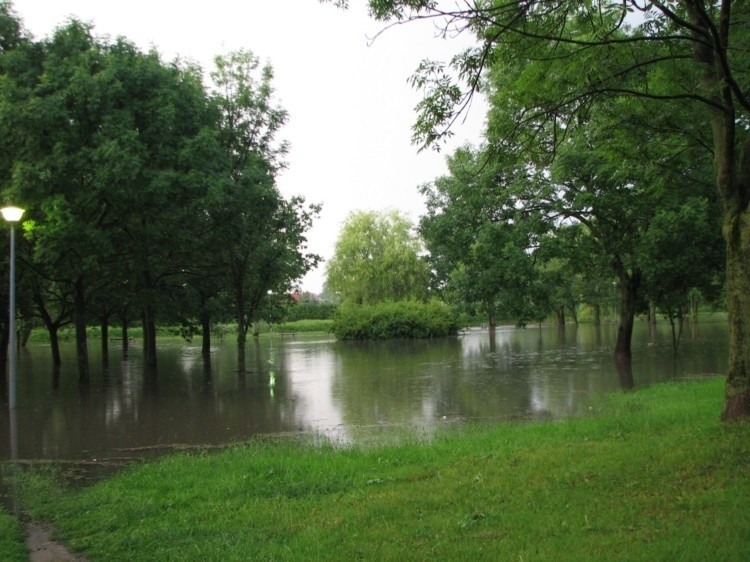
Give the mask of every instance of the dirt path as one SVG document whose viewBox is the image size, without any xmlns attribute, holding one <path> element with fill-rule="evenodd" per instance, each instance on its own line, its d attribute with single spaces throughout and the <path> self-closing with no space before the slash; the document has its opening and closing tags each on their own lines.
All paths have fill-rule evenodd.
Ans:
<svg viewBox="0 0 750 562">
<path fill-rule="evenodd" d="M 85 562 L 85 557 L 70 553 L 65 546 L 55 541 L 51 540 L 53 529 L 51 526 L 28 523 L 24 525 L 26 536 L 26 545 L 29 552 L 29 558 L 30 562 Z"/>
</svg>

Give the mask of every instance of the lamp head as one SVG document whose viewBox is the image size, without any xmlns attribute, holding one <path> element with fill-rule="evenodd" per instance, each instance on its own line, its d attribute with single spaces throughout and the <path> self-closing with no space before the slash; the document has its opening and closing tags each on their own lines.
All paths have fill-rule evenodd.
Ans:
<svg viewBox="0 0 750 562">
<path fill-rule="evenodd" d="M 0 209 L 0 213 L 2 213 L 3 218 L 8 222 L 14 223 L 19 221 L 24 213 L 24 209 L 12 206 L 8 206 Z"/>
</svg>

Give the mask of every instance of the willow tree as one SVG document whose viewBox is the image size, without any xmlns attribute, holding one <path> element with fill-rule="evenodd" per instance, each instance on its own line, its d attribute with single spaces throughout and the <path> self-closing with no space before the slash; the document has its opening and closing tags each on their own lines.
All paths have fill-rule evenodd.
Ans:
<svg viewBox="0 0 750 562">
<path fill-rule="evenodd" d="M 722 206 L 724 239 L 726 246 L 727 301 L 729 321 L 730 355 L 723 415 L 725 419 L 750 418 L 750 137 L 746 128 L 750 114 L 750 4 L 743 0 L 585 0 L 465 0 L 446 10 L 435 0 L 368 0 L 371 13 L 377 20 L 399 23 L 410 20 L 431 19 L 440 22 L 446 34 L 468 32 L 475 34 L 478 45 L 457 55 L 450 64 L 457 78 L 453 79 L 448 65 L 425 60 L 412 81 L 425 92 L 415 126 L 415 141 L 427 147 L 450 135 L 450 127 L 467 107 L 481 84 L 483 71 L 490 66 L 517 57 L 532 57 L 547 64 L 547 75 L 556 79 L 556 102 L 538 104 L 531 95 L 518 117 L 516 131 L 539 119 L 547 119 L 563 137 L 567 122 L 560 114 L 574 114 L 602 96 L 634 96 L 701 107 L 711 131 L 716 192 Z M 648 89 L 649 79 L 654 73 L 670 77 L 659 89 Z M 336 4 L 346 6 L 347 0 L 334 0 Z M 643 45 L 654 45 L 655 49 L 642 49 Z"/>
<path fill-rule="evenodd" d="M 359 211 L 350 214 L 340 232 L 335 246 L 334 253 L 326 268 L 326 286 L 345 302 L 356 304 L 375 304 L 381 302 L 426 298 L 429 281 L 429 271 L 426 262 L 421 259 L 422 243 L 409 220 L 396 211 Z"/>
</svg>

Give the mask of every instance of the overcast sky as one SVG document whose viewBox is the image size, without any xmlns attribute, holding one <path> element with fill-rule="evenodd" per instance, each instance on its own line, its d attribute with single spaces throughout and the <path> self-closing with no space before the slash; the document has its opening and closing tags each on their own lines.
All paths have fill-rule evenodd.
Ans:
<svg viewBox="0 0 750 562">
<path fill-rule="evenodd" d="M 368 40 L 384 27 L 368 17 L 364 0 L 351 0 L 352 7 L 346 12 L 314 0 L 127 0 L 13 0 L 14 8 L 34 37 L 41 40 L 72 16 L 93 24 L 96 35 L 128 38 L 145 51 L 154 46 L 168 62 L 177 57 L 198 63 L 207 75 L 212 68 L 214 56 L 245 48 L 273 66 L 277 101 L 290 115 L 279 137 L 291 142 L 287 168 L 277 180 L 283 194 L 304 196 L 308 202 L 322 203 L 324 209 L 309 234 L 309 250 L 329 259 L 341 226 L 351 211 L 397 209 L 416 221 L 425 207 L 417 187 L 445 173 L 445 155 L 461 143 L 479 144 L 485 110 L 476 103 L 465 122 L 456 127 L 454 139 L 440 154 L 429 150 L 419 153 L 411 143 L 411 127 L 419 94 L 406 83 L 424 57 L 447 61 L 471 38 L 439 39 L 430 23 L 411 24 L 391 28 L 370 44 Z M 303 280 L 302 289 L 318 293 L 323 288 L 325 263 Z"/>
</svg>

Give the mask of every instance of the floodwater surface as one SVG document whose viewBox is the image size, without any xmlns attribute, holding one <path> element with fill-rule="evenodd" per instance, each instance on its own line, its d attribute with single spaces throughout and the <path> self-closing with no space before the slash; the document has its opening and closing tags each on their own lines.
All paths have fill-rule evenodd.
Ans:
<svg viewBox="0 0 750 562">
<path fill-rule="evenodd" d="M 63 365 L 58 376 L 53 374 L 48 345 L 33 344 L 20 351 L 18 366 L 18 408 L 12 425 L 6 402 L 0 413 L 0 455 L 4 459 L 69 461 L 103 463 L 196 446 L 222 446 L 257 436 L 283 434 L 320 436 L 346 443 L 366 439 L 387 427 L 429 432 L 442 425 L 476 421 L 488 422 L 533 417 L 552 419 L 577 415 L 597 406 L 602 395 L 624 387 L 641 386 L 677 378 L 723 375 L 727 368 L 727 321 L 709 320 L 687 327 L 676 360 L 673 356 L 669 327 L 664 322 L 651 331 L 646 323 L 637 323 L 633 343 L 632 369 L 614 364 L 613 351 L 616 325 L 517 329 L 499 329 L 492 341 L 486 331 L 471 331 L 457 338 L 390 342 L 338 342 L 324 335 L 276 335 L 248 345 L 247 373 L 238 375 L 235 345 L 226 340 L 212 350 L 210 365 L 202 359 L 200 342 L 159 344 L 157 373 L 145 373 L 139 344 L 131 344 L 128 357 L 112 342 L 106 367 L 102 363 L 98 342 L 90 341 L 91 383 L 79 386 L 73 344 L 63 344 Z"/>
</svg>

